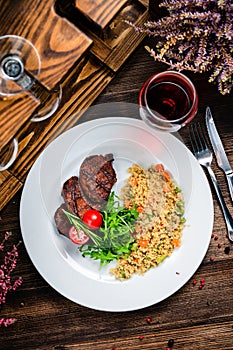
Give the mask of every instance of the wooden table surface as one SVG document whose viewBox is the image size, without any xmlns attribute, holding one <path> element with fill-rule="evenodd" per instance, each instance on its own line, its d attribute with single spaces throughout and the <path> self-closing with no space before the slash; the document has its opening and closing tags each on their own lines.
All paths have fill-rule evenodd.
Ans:
<svg viewBox="0 0 233 350">
<path fill-rule="evenodd" d="M 178 291 L 170 297 L 155 305 L 136 311 L 113 313 L 98 311 L 81 306 L 65 298 L 56 291 L 42 278 L 33 265 L 27 253 L 23 242 L 18 248 L 19 258 L 13 277 L 22 276 L 24 282 L 16 291 L 8 293 L 6 303 L 0 311 L 2 317 L 17 317 L 17 322 L 6 328 L 0 327 L 0 350 L 32 350 L 36 349 L 47 350 L 139 350 L 166 350 L 168 340 L 173 338 L 174 342 L 172 349 L 227 350 L 233 349 L 233 247 L 226 237 L 226 229 L 223 217 L 215 194 L 211 185 L 214 204 L 214 221 L 213 234 L 208 251 L 200 266 L 191 279 Z M 168 68 L 153 61 L 144 48 L 145 40 L 123 66 L 116 76 L 96 100 L 95 104 L 110 102 L 128 102 L 137 103 L 139 89 L 146 78 L 157 70 Z M 221 96 L 214 85 L 210 85 L 207 81 L 207 75 L 188 74 L 194 82 L 197 88 L 199 96 L 199 110 L 196 120 L 204 122 L 204 112 L 207 105 L 211 107 L 219 131 L 229 159 L 233 167 L 232 131 L 233 127 L 233 95 Z M 21 190 L 20 190 L 1 211 L 0 232 L 1 236 L 7 231 L 14 233 L 8 243 L 16 243 L 22 239 L 20 228 L 19 213 Z M 229 209 L 233 215 L 233 208 L 224 176 L 214 161 L 213 166 Z M 188 146 L 187 129 L 183 129 L 180 134 L 184 141 Z M 204 288 L 199 289 L 200 280 L 204 278 L 205 282 Z M 86 119 L 85 114 L 79 121 L 83 123 Z M 226 248 L 231 250 L 226 255 Z M 90 298 L 94 291 L 90 290 Z M 150 317 L 151 323 L 146 319 Z M 197 284 L 193 285 L 195 279 Z"/>
</svg>

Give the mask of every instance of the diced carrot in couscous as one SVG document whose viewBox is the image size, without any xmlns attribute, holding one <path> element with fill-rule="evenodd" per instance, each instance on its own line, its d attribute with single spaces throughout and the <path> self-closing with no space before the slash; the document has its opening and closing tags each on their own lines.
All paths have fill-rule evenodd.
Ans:
<svg viewBox="0 0 233 350">
<path fill-rule="evenodd" d="M 124 258 L 118 259 L 116 267 L 111 269 L 111 273 L 118 279 L 123 280 L 130 278 L 134 273 L 143 274 L 151 268 L 155 267 L 171 255 L 173 251 L 181 245 L 182 232 L 185 220 L 182 215 L 177 209 L 179 205 L 183 202 L 182 192 L 176 190 L 177 188 L 169 173 L 165 171 L 163 164 L 151 165 L 147 170 L 136 164 L 129 168 L 131 175 L 122 191 L 122 198 L 127 207 L 136 208 L 142 207 L 143 211 L 139 210 L 139 214 L 135 226 L 136 240 L 135 245 L 136 249 L 132 250 L 130 254 Z M 131 178 L 137 179 L 136 187 L 132 183 Z"/>
</svg>

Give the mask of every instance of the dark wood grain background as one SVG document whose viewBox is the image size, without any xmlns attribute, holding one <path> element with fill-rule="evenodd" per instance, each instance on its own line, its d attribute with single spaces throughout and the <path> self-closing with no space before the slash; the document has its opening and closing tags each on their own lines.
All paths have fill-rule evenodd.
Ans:
<svg viewBox="0 0 233 350">
<path fill-rule="evenodd" d="M 226 229 L 222 214 L 215 194 L 212 190 L 213 196 L 215 217 L 213 231 L 214 238 L 218 235 L 218 239 L 212 238 L 208 251 L 202 263 L 191 279 L 177 292 L 167 299 L 155 305 L 138 311 L 114 313 L 101 312 L 86 308 L 72 302 L 63 297 L 44 281 L 31 262 L 29 258 L 23 243 L 19 246 L 19 260 L 13 276 L 23 276 L 23 284 L 18 290 L 7 295 L 7 302 L 1 309 L 1 317 L 15 317 L 19 320 L 9 328 L 0 327 L 0 349 L 9 350 L 88 350 L 92 349 L 99 350 L 165 350 L 169 339 L 174 339 L 173 350 L 189 349 L 200 350 L 233 350 L 233 246 L 226 237 Z M 96 104 L 110 102 L 126 102 L 137 103 L 139 89 L 147 77 L 159 69 L 168 68 L 153 61 L 144 48 L 144 44 L 152 44 L 150 40 L 146 38 L 121 68 L 111 82 L 94 102 Z M 233 95 L 221 96 L 214 85 L 208 83 L 208 76 L 189 73 L 187 75 L 193 80 L 197 88 L 199 96 L 199 110 L 196 120 L 203 122 L 205 109 L 208 104 L 211 108 L 230 162 L 233 167 L 232 131 L 233 127 Z M 22 239 L 19 222 L 19 209 L 21 193 L 21 188 L 1 212 L 0 231 L 1 236 L 6 231 L 12 231 L 13 235 L 9 243 L 16 243 Z M 228 191 L 224 175 L 213 161 L 213 167 L 219 182 L 229 209 L 233 216 L 233 207 Z M 183 129 L 180 134 L 188 147 L 187 129 Z M 206 285 L 201 291 L 198 287 L 199 281 L 204 277 Z M 84 114 L 78 121 L 83 123 L 90 118 Z M 230 247 L 230 252 L 226 254 L 225 247 Z M 146 322 L 147 317 L 151 318 L 151 323 Z M 193 285 L 194 280 L 198 281 L 197 285 Z M 90 299 L 94 291 L 90 291 Z"/>
</svg>

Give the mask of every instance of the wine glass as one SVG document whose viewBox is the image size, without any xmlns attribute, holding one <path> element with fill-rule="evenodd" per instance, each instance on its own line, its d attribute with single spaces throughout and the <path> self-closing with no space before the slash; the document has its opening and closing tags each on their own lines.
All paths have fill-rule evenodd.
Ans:
<svg viewBox="0 0 233 350">
<path fill-rule="evenodd" d="M 5 35 L 0 37 L 0 97 L 6 99 L 9 97 L 16 96 L 24 92 L 28 92 L 39 103 L 39 107 L 33 112 L 30 120 L 33 122 L 39 122 L 48 118 L 57 110 L 61 99 L 62 91 L 61 86 L 56 90 L 49 90 L 37 80 L 40 73 L 41 67 L 40 57 L 38 52 L 33 44 L 25 38 L 15 35 Z M 14 139 L 9 147 L 8 152 L 1 153 L 0 160 L 0 171 L 8 169 L 12 164 L 16 158 L 18 149 L 18 143 L 16 139 Z"/>
<path fill-rule="evenodd" d="M 150 126 L 161 131 L 176 132 L 189 123 L 195 116 L 198 110 L 198 97 L 196 89 L 191 80 L 185 75 L 176 71 L 166 71 L 156 73 L 147 79 L 140 90 L 139 97 L 139 109 L 141 118 Z"/>
</svg>

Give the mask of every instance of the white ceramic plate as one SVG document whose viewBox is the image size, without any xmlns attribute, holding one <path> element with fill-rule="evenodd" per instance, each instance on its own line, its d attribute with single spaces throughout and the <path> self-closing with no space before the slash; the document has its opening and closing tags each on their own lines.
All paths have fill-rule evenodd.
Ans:
<svg viewBox="0 0 233 350">
<path fill-rule="evenodd" d="M 20 209 L 20 220 L 23 239 L 30 258 L 39 272 L 50 285 L 65 297 L 79 304 L 95 309 L 107 311 L 126 311 L 139 309 L 160 302 L 178 290 L 190 279 L 201 263 L 209 246 L 213 224 L 213 202 L 209 186 L 204 173 L 191 153 L 181 141 L 169 134 L 154 131 L 140 120 L 129 118 L 113 118 L 98 119 L 81 124 L 64 133 L 49 145 L 34 164 L 27 178 L 23 191 Z M 109 267 L 99 269 L 99 262 L 81 256 L 77 246 L 64 237 L 58 234 L 54 225 L 53 216 L 55 211 L 62 202 L 61 191 L 64 181 L 73 175 L 78 175 L 80 164 L 87 155 L 113 153 L 114 157 L 114 167 L 116 171 L 118 180 L 114 188 L 117 193 L 128 176 L 126 170 L 135 162 L 145 167 L 160 162 L 172 173 L 175 180 L 182 190 L 184 195 L 186 205 L 185 216 L 187 223 L 183 236 L 181 247 L 175 250 L 171 257 L 167 258 L 157 267 L 149 271 L 142 276 L 136 275 L 124 282 L 119 281 L 109 274 Z"/>
</svg>

